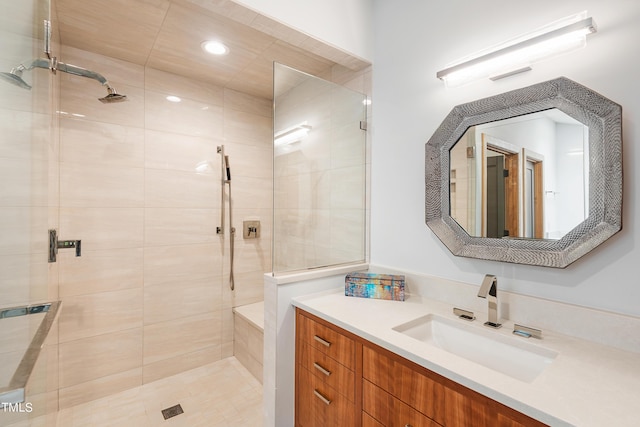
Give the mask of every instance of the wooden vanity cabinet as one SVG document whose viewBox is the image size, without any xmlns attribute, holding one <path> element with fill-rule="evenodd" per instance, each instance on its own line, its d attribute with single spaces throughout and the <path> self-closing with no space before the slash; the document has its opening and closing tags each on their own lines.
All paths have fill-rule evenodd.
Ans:
<svg viewBox="0 0 640 427">
<path fill-rule="evenodd" d="M 304 311 L 296 309 L 296 426 L 421 427 L 538 427 L 546 425 L 433 372 L 400 356 L 363 339 Z"/>
<path fill-rule="evenodd" d="M 362 345 L 356 341 L 356 336 L 340 329 L 325 321 L 302 311 L 297 309 L 296 322 L 296 381 L 295 425 L 300 427 L 319 426 L 352 426 L 357 427 L 361 425 L 361 369 Z"/>
</svg>

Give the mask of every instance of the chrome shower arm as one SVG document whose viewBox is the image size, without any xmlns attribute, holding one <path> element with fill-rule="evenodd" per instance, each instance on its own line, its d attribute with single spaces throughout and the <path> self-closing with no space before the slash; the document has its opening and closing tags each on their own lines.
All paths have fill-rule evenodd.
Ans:
<svg viewBox="0 0 640 427">
<path fill-rule="evenodd" d="M 71 64 L 67 64 L 62 62 L 57 62 L 56 70 L 57 70 L 74 75 L 80 76 L 96 80 L 105 86 L 110 87 L 106 78 L 100 74 L 96 72 L 77 66 Z"/>
</svg>

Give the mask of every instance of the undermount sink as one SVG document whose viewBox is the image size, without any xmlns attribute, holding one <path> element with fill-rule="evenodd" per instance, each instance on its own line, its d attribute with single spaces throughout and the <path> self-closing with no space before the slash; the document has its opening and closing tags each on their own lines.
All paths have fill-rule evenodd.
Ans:
<svg viewBox="0 0 640 427">
<path fill-rule="evenodd" d="M 451 353 L 483 366 L 525 382 L 532 382 L 546 367 L 550 365 L 558 354 L 557 352 L 531 344 L 519 338 L 500 335 L 497 331 L 487 330 L 457 321 L 430 314 L 394 327 L 393 330 Z"/>
</svg>

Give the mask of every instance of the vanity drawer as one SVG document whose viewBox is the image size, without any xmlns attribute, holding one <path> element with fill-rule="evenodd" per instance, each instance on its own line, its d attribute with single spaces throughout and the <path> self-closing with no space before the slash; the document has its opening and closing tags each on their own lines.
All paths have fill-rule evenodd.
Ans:
<svg viewBox="0 0 640 427">
<path fill-rule="evenodd" d="M 343 395 L 337 392 L 334 388 L 330 387 L 321 379 L 308 370 L 299 366 L 297 374 L 296 401 L 296 427 L 331 426 L 356 426 L 356 405 Z"/>
<path fill-rule="evenodd" d="M 366 412 L 362 412 L 362 427 L 385 427 L 385 426 L 372 417 L 367 413 Z"/>
<path fill-rule="evenodd" d="M 355 401 L 355 373 L 351 370 L 326 355 L 321 351 L 307 344 L 302 344 L 300 347 L 298 363 L 304 368 L 311 372 L 328 386 L 336 390 L 353 402 Z"/>
<path fill-rule="evenodd" d="M 355 341 L 332 328 L 318 321 L 303 315 L 298 311 L 296 326 L 298 329 L 299 339 L 337 361 L 353 371 L 355 366 Z"/>
<path fill-rule="evenodd" d="M 424 427 L 441 427 L 441 425 L 380 388 L 368 381 L 364 379 L 363 384 L 363 423 L 366 419 L 365 415 L 369 414 L 377 423 L 372 422 L 368 419 L 369 425 L 394 427 L 399 426 Z"/>
<path fill-rule="evenodd" d="M 406 404 L 441 424 L 444 424 L 445 416 L 445 386 L 436 378 L 431 378 L 426 375 L 403 363 L 401 357 L 381 349 L 375 350 L 365 345 L 363 349 L 363 378 L 399 399 Z"/>
</svg>

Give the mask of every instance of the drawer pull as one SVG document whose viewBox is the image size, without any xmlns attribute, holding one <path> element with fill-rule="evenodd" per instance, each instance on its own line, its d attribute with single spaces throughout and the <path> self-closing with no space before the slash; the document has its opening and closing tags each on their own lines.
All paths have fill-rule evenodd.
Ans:
<svg viewBox="0 0 640 427">
<path fill-rule="evenodd" d="M 413 426 L 409 424 L 405 424 L 405 427 L 411 427 Z"/>
<path fill-rule="evenodd" d="M 331 343 L 316 335 L 314 335 L 314 339 L 318 342 L 327 347 L 330 347 L 331 345 Z"/>
<path fill-rule="evenodd" d="M 317 390 L 314 389 L 314 394 L 321 400 L 326 404 L 328 405 L 332 402 L 324 396 Z"/>
<path fill-rule="evenodd" d="M 314 362 L 314 367 L 322 373 L 327 376 L 330 376 L 331 374 L 332 373 L 320 365 L 318 363 Z"/>
</svg>

